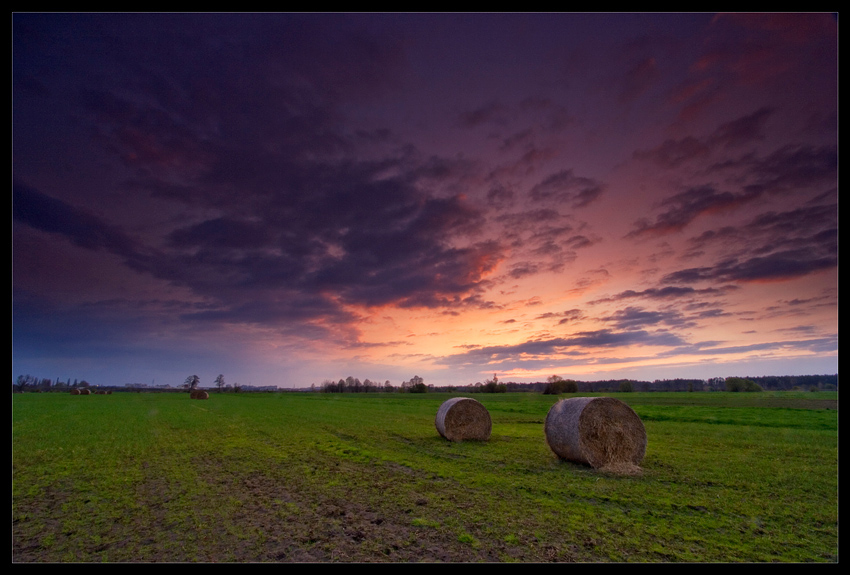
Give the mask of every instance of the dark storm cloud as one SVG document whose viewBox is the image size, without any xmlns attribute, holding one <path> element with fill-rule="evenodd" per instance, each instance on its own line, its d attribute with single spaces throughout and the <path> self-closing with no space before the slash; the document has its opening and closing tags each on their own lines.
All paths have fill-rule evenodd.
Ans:
<svg viewBox="0 0 850 575">
<path fill-rule="evenodd" d="M 578 332 L 570 337 L 533 340 L 513 345 L 479 347 L 441 358 L 438 363 L 449 365 L 482 365 L 491 362 L 500 362 L 511 361 L 515 364 L 524 364 L 534 360 L 534 356 L 558 355 L 581 356 L 596 348 L 620 348 L 634 346 L 651 346 L 674 347 L 686 345 L 685 341 L 673 334 L 662 330 L 651 332 L 640 329 L 621 331 L 603 329 L 601 330 Z"/>
<path fill-rule="evenodd" d="M 460 304 L 480 288 L 482 280 L 502 258 L 500 245 L 482 240 L 455 247 L 450 241 L 471 236 L 481 227 L 481 212 L 459 197 L 435 198 L 422 193 L 413 185 L 400 181 L 374 181 L 375 174 L 368 169 L 326 165 L 309 194 L 288 193 L 285 189 L 251 211 L 251 221 L 218 218 L 176 230 L 170 237 L 172 245 L 181 249 L 173 255 L 181 264 L 183 278 L 205 277 L 209 283 L 186 278 L 194 288 L 213 294 L 228 293 L 232 288 L 265 289 L 286 289 L 337 296 L 347 303 L 371 305 L 435 306 Z"/>
<path fill-rule="evenodd" d="M 638 307 L 628 307 L 622 310 L 618 310 L 610 316 L 606 316 L 599 318 L 603 321 L 614 324 L 617 329 L 624 330 L 630 330 L 663 324 L 668 326 L 685 327 L 696 325 L 691 321 L 685 319 L 679 312 L 671 310 L 663 311 L 653 311 Z"/>
<path fill-rule="evenodd" d="M 807 206 L 784 212 L 766 212 L 750 220 L 739 228 L 727 227 L 704 233 L 689 241 L 695 251 L 702 251 L 708 248 L 722 246 L 729 253 L 711 266 L 703 266 L 679 270 L 666 275 L 662 280 L 667 283 L 688 283 L 701 281 L 742 282 L 784 280 L 835 268 L 838 263 L 838 249 L 837 208 L 835 204 Z"/>
<path fill-rule="evenodd" d="M 428 354 L 401 354 L 434 363 L 438 345 L 463 341 L 449 325 L 465 325 L 464 312 L 486 310 L 497 330 L 442 361 L 442 365 L 512 363 L 526 367 L 562 362 L 605 363 L 654 357 L 651 347 L 632 353 L 626 347 L 659 346 L 670 354 L 723 348 L 724 341 L 690 346 L 683 340 L 731 309 L 814 309 L 779 300 L 753 306 L 744 282 L 789 277 L 837 265 L 837 147 L 832 144 L 837 123 L 826 68 L 769 60 L 757 81 L 774 78 L 771 90 L 749 89 L 741 67 L 756 46 L 735 22 L 726 22 L 722 39 L 711 15 L 661 17 L 550 15 L 490 18 L 367 14 L 15 14 L 13 21 L 15 338 L 46 357 L 54 347 L 70 358 L 90 345 L 93 362 L 146 340 L 208 350 L 242 346 L 278 376 L 280 363 L 303 363 L 270 350 L 299 347 L 325 363 L 346 357 L 344 350 L 399 345 L 414 330 L 436 347 Z M 791 298 L 835 301 L 824 274 Z M 562 288 L 542 295 L 527 283 L 544 274 Z M 631 238 L 676 234 L 660 248 Z M 625 208 L 630 222 L 645 215 L 629 228 L 610 215 Z M 691 225 L 716 222 L 717 227 L 684 235 Z M 374 352 L 365 361 L 391 363 Z M 572 279 L 549 277 L 570 268 Z M 622 177 L 633 168 L 643 180 Z M 760 38 L 777 45 L 777 33 Z M 756 335 L 733 344 L 756 343 Z"/>
<path fill-rule="evenodd" d="M 705 296 L 722 295 L 735 287 L 727 286 L 723 288 L 711 288 L 697 289 L 690 287 L 670 286 L 666 286 L 661 288 L 651 288 L 641 291 L 627 290 L 610 297 L 588 302 L 592 304 L 636 298 L 644 299 L 651 299 L 672 300 L 680 298 L 693 298 L 699 296 Z"/>
<path fill-rule="evenodd" d="M 267 231 L 259 226 L 258 222 L 234 220 L 230 218 L 223 217 L 205 221 L 195 225 L 173 231 L 169 236 L 170 244 L 176 247 L 183 247 L 203 245 L 213 249 L 241 249 L 262 247 L 268 244 L 270 239 Z"/>
<path fill-rule="evenodd" d="M 710 170 L 717 171 L 731 170 L 737 173 L 744 173 L 749 179 L 745 189 L 750 194 L 760 194 L 765 192 L 784 193 L 812 189 L 823 191 L 837 184 L 838 154 L 836 146 L 785 145 L 763 157 L 749 155 L 713 165 Z"/>
<path fill-rule="evenodd" d="M 722 124 L 713 132 L 703 139 L 693 136 L 687 136 L 677 140 L 673 139 L 668 139 L 656 147 L 649 150 L 639 150 L 634 152 L 633 157 L 640 160 L 652 161 L 659 166 L 670 169 L 678 167 L 688 162 L 708 157 L 720 149 L 738 146 L 763 139 L 765 127 L 768 121 L 775 113 L 774 109 L 767 107 L 763 107 L 748 115 L 740 117 Z"/>
<path fill-rule="evenodd" d="M 130 257 L 135 255 L 136 251 L 134 242 L 118 228 L 85 211 L 42 193 L 16 179 L 13 183 L 13 221 L 24 224 L 36 229 L 65 237 L 75 245 L 86 249 L 95 250 L 102 249 L 115 254 Z"/>
<path fill-rule="evenodd" d="M 551 208 L 540 208 L 519 212 L 498 214 L 493 220 L 499 227 L 501 240 L 512 250 L 517 260 L 511 264 L 508 273 L 510 277 L 517 279 L 549 271 L 559 271 L 577 258 L 577 251 L 595 244 L 595 239 L 575 232 L 571 215 L 562 215 L 558 210 Z"/>
<path fill-rule="evenodd" d="M 295 195 L 282 202 L 277 198 L 252 214 L 252 220 L 216 218 L 174 230 L 169 236 L 168 249 L 139 256 L 129 238 L 98 219 L 19 184 L 15 188 L 15 221 L 69 237 L 75 244 L 89 249 L 104 248 L 133 259 L 134 267 L 221 301 L 223 309 L 192 315 L 198 319 L 239 319 L 252 322 L 264 319 L 271 322 L 284 318 L 303 319 L 305 315 L 338 316 L 331 299 L 321 299 L 321 305 L 280 305 L 272 289 L 340 297 L 343 302 L 368 305 L 441 306 L 484 304 L 471 297 L 502 258 L 500 245 L 492 241 L 475 242 L 463 247 L 451 246 L 449 240 L 470 235 L 481 225 L 481 213 L 458 197 L 430 198 L 408 184 L 371 182 L 368 169 L 357 178 L 357 170 L 337 169 L 340 180 L 324 191 L 319 185 L 312 195 Z M 334 172 L 329 165 L 324 172 Z"/>
<path fill-rule="evenodd" d="M 720 125 L 710 138 L 710 145 L 721 145 L 725 147 L 730 147 L 764 139 L 764 134 L 765 126 L 769 118 L 774 115 L 775 109 L 768 107 L 763 107 L 753 113 Z"/>
<path fill-rule="evenodd" d="M 135 33 L 126 38 L 110 38 L 109 26 L 99 33 L 91 49 L 103 42 L 115 42 L 113 56 L 129 68 L 114 67 L 115 75 L 93 75 L 89 85 L 68 87 L 79 91 L 97 142 L 134 170 L 126 189 L 186 203 L 185 221 L 166 234 L 164 244 L 135 259 L 134 267 L 219 302 L 219 308 L 189 315 L 195 319 L 260 322 L 315 318 L 351 319 L 339 311 L 340 304 L 423 306 L 489 305 L 478 297 L 484 279 L 504 257 L 498 243 L 474 239 L 484 220 L 482 210 L 450 190 L 464 177 L 468 162 L 419 154 L 412 146 L 385 149 L 387 132 L 360 150 L 377 152 L 375 160 L 357 157 L 362 130 L 349 129 L 339 104 L 380 92 L 392 84 L 404 56 L 401 42 L 391 35 L 372 37 L 341 19 L 317 19 L 307 15 L 241 19 L 238 27 L 254 31 L 235 47 L 223 19 L 211 14 L 195 20 L 189 36 L 205 39 L 189 51 L 177 18 L 139 17 Z M 91 249 L 102 246 L 124 256 L 136 256 L 132 241 L 105 222 L 85 215 L 83 210 L 16 186 L 15 220 L 71 238 L 77 245 Z M 469 119 L 474 123 L 491 115 L 483 110 Z M 300 304 L 281 303 L 278 293 Z M 144 51 L 144 61 L 133 58 Z"/>
<path fill-rule="evenodd" d="M 792 340 L 770 341 L 756 344 L 732 346 L 723 346 L 724 342 L 714 341 L 700 342 L 675 348 L 667 351 L 663 351 L 658 355 L 665 356 L 690 355 L 696 353 L 707 356 L 715 355 L 719 356 L 752 352 L 777 352 L 784 354 L 791 350 L 814 352 L 830 351 L 835 349 L 837 342 L 835 337 L 826 337 L 801 340 Z"/>
<path fill-rule="evenodd" d="M 782 147 L 763 157 L 757 157 L 750 154 L 711 166 L 709 171 L 716 174 L 727 172 L 734 174 L 739 183 L 731 190 L 720 190 L 714 185 L 696 186 L 663 199 L 658 205 L 665 211 L 656 216 L 655 221 L 645 218 L 638 220 L 634 228 L 626 237 L 631 237 L 649 234 L 664 234 L 679 231 L 701 215 L 722 211 L 733 210 L 761 199 L 767 194 L 815 193 L 825 196 L 837 183 L 837 149 L 831 146 L 814 147 L 810 146 L 791 145 Z"/>
<path fill-rule="evenodd" d="M 723 261 L 712 267 L 701 267 L 685 269 L 666 275 L 663 281 L 671 283 L 692 283 L 702 281 L 733 281 L 744 282 L 781 280 L 804 276 L 811 273 L 833 268 L 837 265 L 837 256 L 829 255 L 814 258 L 808 250 L 799 249 L 778 252 L 762 257 L 753 257 L 742 260 L 735 259 Z"/>
<path fill-rule="evenodd" d="M 558 323 L 562 325 L 574 321 L 584 318 L 584 313 L 579 309 L 575 308 L 561 312 L 549 312 L 539 315 L 534 319 L 559 319 Z"/>
<path fill-rule="evenodd" d="M 727 226 L 714 230 L 710 230 L 688 240 L 689 252 L 703 252 L 711 247 L 729 246 L 737 253 L 763 254 L 779 249 L 792 249 L 806 246 L 815 253 L 833 254 L 837 249 L 837 205 L 832 203 L 810 205 L 783 212 L 768 211 L 746 222 L 738 227 Z"/>
<path fill-rule="evenodd" d="M 573 208 L 585 207 L 597 199 L 602 194 L 604 187 L 601 183 L 589 178 L 575 175 L 571 169 L 566 169 L 550 175 L 531 189 L 529 195 L 533 201 L 554 201 L 560 203 L 570 203 Z"/>
<path fill-rule="evenodd" d="M 512 207 L 515 201 L 515 194 L 512 190 L 501 185 L 497 185 L 488 190 L 487 197 L 488 204 L 496 209 L 506 209 Z"/>
<path fill-rule="evenodd" d="M 726 210 L 733 210 L 761 199 L 767 193 L 786 193 L 801 189 L 810 190 L 823 186 L 834 185 L 837 166 L 837 154 L 834 148 L 797 145 L 787 145 L 761 157 L 750 153 L 716 162 L 702 172 L 710 175 L 729 174 L 736 183 L 724 191 L 714 184 L 696 185 L 663 199 L 658 205 L 663 211 L 653 220 L 644 217 L 636 222 L 635 227 L 626 237 L 631 237 L 649 234 L 664 234 L 679 231 L 701 215 Z M 750 114 L 723 124 L 705 139 L 698 139 L 692 136 L 676 141 L 669 139 L 653 150 L 635 152 L 634 158 L 649 160 L 668 169 L 676 168 L 688 162 L 708 158 L 722 151 L 764 139 L 765 125 L 776 114 L 773 108 L 763 107 Z"/>
<path fill-rule="evenodd" d="M 700 215 L 712 212 L 732 209 L 753 200 L 758 196 L 758 192 L 741 193 L 721 192 L 710 186 L 703 186 L 690 189 L 662 200 L 661 205 L 667 210 L 657 216 L 655 222 L 650 222 L 646 220 L 639 220 L 636 225 L 636 229 L 630 232 L 626 237 L 630 237 L 652 233 L 663 234 L 681 230 Z"/>
</svg>

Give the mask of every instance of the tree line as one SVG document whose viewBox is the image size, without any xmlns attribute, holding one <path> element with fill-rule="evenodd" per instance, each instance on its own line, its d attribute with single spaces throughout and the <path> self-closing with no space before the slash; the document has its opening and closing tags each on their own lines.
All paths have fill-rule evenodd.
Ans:
<svg viewBox="0 0 850 575">
<path fill-rule="evenodd" d="M 585 392 L 677 391 L 772 391 L 785 391 L 798 390 L 807 391 L 826 390 L 838 390 L 838 374 L 833 375 L 777 376 L 720 377 L 705 379 L 691 379 L 681 378 L 647 381 L 620 379 L 596 381 L 577 381 L 554 376 L 549 377 L 546 382 L 539 382 L 531 384 L 507 384 L 510 391 L 519 391 L 523 387 L 528 391 L 537 391 L 546 394 Z"/>
<path fill-rule="evenodd" d="M 239 383 L 229 384 L 227 383 L 223 374 L 219 374 L 214 381 L 214 385 L 218 392 L 232 392 L 237 393 L 241 391 L 242 387 Z M 193 374 L 193 375 L 188 376 L 184 382 L 182 387 L 190 391 L 197 389 L 200 385 L 200 380 L 199 376 Z"/>
<path fill-rule="evenodd" d="M 550 376 L 546 381 L 529 383 L 503 382 L 494 374 L 492 379 L 465 385 L 441 386 L 426 385 L 423 378 L 417 375 L 395 387 L 388 379 L 382 383 L 368 379 L 362 380 L 352 376 L 337 381 L 325 380 L 320 386 L 312 385 L 310 390 L 328 393 L 386 393 L 390 392 L 425 393 L 430 391 L 476 393 L 531 392 L 547 394 L 649 391 L 744 391 L 838 390 L 838 375 L 716 377 L 704 380 L 680 378 L 649 381 L 622 379 L 591 381 L 580 381 L 562 378 L 556 375 Z M 18 376 L 13 383 L 13 392 L 66 392 L 76 388 L 93 387 L 88 381 L 82 380 L 40 378 L 27 374 Z M 247 389 L 238 383 L 227 383 L 223 374 L 219 374 L 214 381 L 214 387 L 220 392 L 239 392 Z M 200 386 L 200 378 L 196 375 L 190 375 L 180 387 L 190 391 Z M 119 390 L 128 388 L 116 386 L 96 386 L 103 389 Z M 149 389 L 149 391 L 165 391 L 161 389 Z"/>
<path fill-rule="evenodd" d="M 400 388 L 394 387 L 388 379 L 382 383 L 378 382 L 374 382 L 368 378 L 362 381 L 358 378 L 349 375 L 347 378 L 336 381 L 330 380 L 324 380 L 318 390 L 324 393 L 390 393 L 399 391 L 412 392 L 415 385 L 415 392 L 421 393 L 427 391 L 427 386 L 424 385 L 424 380 L 418 376 L 412 378 L 413 383 L 409 381 L 404 382 Z M 317 387 L 314 385 L 310 387 L 315 391 Z"/>
<path fill-rule="evenodd" d="M 80 380 L 74 379 L 72 384 L 70 377 L 66 382 L 58 378 L 52 380 L 49 378 L 40 378 L 27 374 L 18 376 L 13 384 L 13 390 L 18 392 L 31 391 L 47 392 L 56 391 L 67 391 L 78 388 L 88 388 L 92 385 L 85 380 Z"/>
</svg>

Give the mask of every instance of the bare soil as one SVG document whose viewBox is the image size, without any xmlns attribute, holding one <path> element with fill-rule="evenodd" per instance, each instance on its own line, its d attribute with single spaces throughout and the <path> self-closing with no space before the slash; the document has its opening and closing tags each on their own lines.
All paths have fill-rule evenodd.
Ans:
<svg viewBox="0 0 850 575">
<path fill-rule="evenodd" d="M 206 562 L 210 563 L 283 562 L 442 562 L 563 561 L 588 560 L 587 550 L 577 545 L 548 545 L 538 541 L 512 542 L 494 541 L 482 533 L 486 525 L 464 527 L 475 541 L 460 542 L 456 528 L 444 528 L 447 514 L 481 504 L 458 495 L 443 497 L 437 491 L 409 497 L 411 481 L 418 481 L 412 469 L 383 469 L 380 476 L 364 477 L 362 470 L 339 469 L 341 487 L 324 489 L 292 476 L 287 478 L 255 472 L 243 474 L 222 470 L 222 461 L 198 460 L 195 466 L 210 498 L 219 500 L 221 505 L 187 505 L 185 492 L 153 475 L 134 488 L 139 507 L 130 513 L 119 513 L 112 526 L 97 526 L 97 538 L 83 529 L 68 528 L 66 520 L 72 490 L 56 486 L 16 514 L 27 518 L 13 524 L 13 561 L 17 563 L 62 562 Z M 418 527 L 414 518 L 429 517 L 429 524 Z M 75 506 L 87 504 L 76 497 Z"/>
</svg>

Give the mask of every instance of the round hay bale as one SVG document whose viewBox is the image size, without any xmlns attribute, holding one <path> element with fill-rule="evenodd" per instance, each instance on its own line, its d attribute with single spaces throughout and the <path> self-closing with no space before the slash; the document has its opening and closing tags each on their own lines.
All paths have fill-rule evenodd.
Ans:
<svg viewBox="0 0 850 575">
<path fill-rule="evenodd" d="M 209 394 L 205 391 L 198 389 L 196 389 L 191 391 L 190 396 L 191 399 L 209 399 Z"/>
<path fill-rule="evenodd" d="M 79 395 L 81 394 L 79 389 L 75 388 L 70 390 L 70 394 L 73 395 Z"/>
<path fill-rule="evenodd" d="M 475 399 L 462 397 L 457 397 L 445 401 L 438 410 L 435 421 L 435 425 L 440 435 L 451 441 L 478 440 L 486 441 L 490 437 L 492 425 L 489 413 L 485 407 Z"/>
<path fill-rule="evenodd" d="M 91 393 L 91 391 L 87 388 L 83 388 L 81 389 L 80 390 L 80 395 L 90 395 Z"/>
<path fill-rule="evenodd" d="M 638 473 L 646 451 L 647 438 L 644 426 L 637 414 L 627 405 L 618 399 L 607 397 L 576 397 L 559 401 L 548 412 L 544 425 L 546 440 L 551 450 L 561 459 L 579 463 L 603 470 L 621 473 Z"/>
</svg>

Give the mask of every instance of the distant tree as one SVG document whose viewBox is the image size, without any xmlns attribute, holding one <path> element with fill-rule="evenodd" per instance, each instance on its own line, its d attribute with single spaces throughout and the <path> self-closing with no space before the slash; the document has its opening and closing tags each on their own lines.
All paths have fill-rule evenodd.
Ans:
<svg viewBox="0 0 850 575">
<path fill-rule="evenodd" d="M 631 381 L 627 380 L 624 380 L 620 382 L 619 389 L 620 392 L 633 392 L 633 386 Z"/>
<path fill-rule="evenodd" d="M 726 391 L 735 392 L 759 392 L 764 390 L 752 380 L 738 377 L 728 377 L 725 381 Z"/>
<path fill-rule="evenodd" d="M 709 378 L 706 382 L 708 390 L 712 391 L 719 390 L 725 388 L 725 379 L 721 377 L 715 377 L 713 378 Z"/>
<path fill-rule="evenodd" d="M 482 387 L 482 391 L 486 393 L 503 393 L 507 391 L 507 386 L 499 382 L 497 377 L 495 373 L 493 379 L 486 380 Z"/>
<path fill-rule="evenodd" d="M 216 378 L 214 382 L 219 392 L 221 392 L 225 386 L 226 385 L 225 380 L 223 374 L 219 374 Z"/>
<path fill-rule="evenodd" d="M 238 393 L 242 390 L 242 386 L 237 382 L 234 382 L 233 387 L 233 389 L 234 393 Z"/>
<path fill-rule="evenodd" d="M 200 379 L 197 375 L 188 376 L 184 382 L 183 387 L 187 389 L 192 390 L 196 389 L 199 385 Z"/>
<path fill-rule="evenodd" d="M 578 384 L 572 380 L 566 380 L 556 375 L 554 375 L 547 378 L 547 384 L 543 391 L 543 394 L 550 395 L 556 395 L 564 393 L 574 393 L 578 392 Z"/>
<path fill-rule="evenodd" d="M 18 393 L 23 393 L 24 389 L 30 386 L 34 385 L 35 378 L 28 374 L 26 375 L 19 375 L 16 380 L 15 386 L 14 386 Z"/>
<path fill-rule="evenodd" d="M 427 385 L 424 384 L 424 379 L 416 375 L 408 382 L 403 382 L 402 387 L 406 389 L 412 393 L 426 393 L 428 389 Z"/>
<path fill-rule="evenodd" d="M 563 380 L 560 376 L 556 375 L 552 375 L 547 378 L 547 383 L 542 393 L 546 395 L 556 395 L 562 392 L 562 386 L 560 385 Z"/>
</svg>

